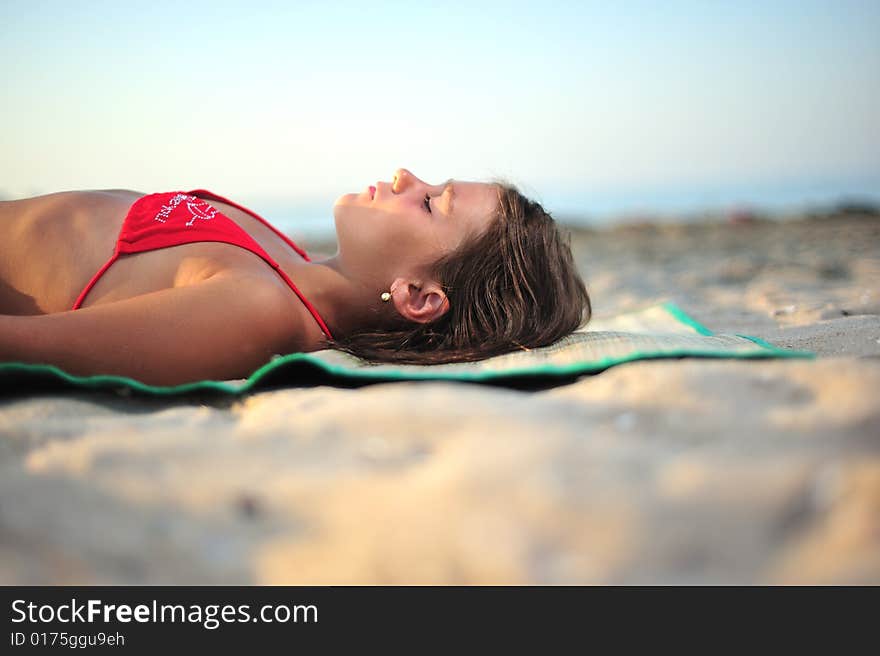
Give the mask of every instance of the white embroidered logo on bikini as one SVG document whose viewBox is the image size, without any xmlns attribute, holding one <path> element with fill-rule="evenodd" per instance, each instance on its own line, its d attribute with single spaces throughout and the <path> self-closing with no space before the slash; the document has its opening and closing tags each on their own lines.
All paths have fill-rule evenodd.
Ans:
<svg viewBox="0 0 880 656">
<path fill-rule="evenodd" d="M 207 203 L 198 199 L 197 197 L 192 197 L 193 200 L 187 202 L 187 206 L 192 215 L 192 219 L 185 224 L 188 226 L 192 226 L 196 219 L 209 220 L 213 218 L 217 214 L 218 210 L 212 207 Z"/>
<path fill-rule="evenodd" d="M 196 219 L 209 220 L 213 218 L 218 212 L 218 210 L 196 196 L 190 196 L 186 194 L 176 194 L 161 208 L 154 218 L 154 220 L 164 223 L 177 206 L 185 199 L 192 218 L 184 224 L 190 228 L 194 224 Z"/>
</svg>

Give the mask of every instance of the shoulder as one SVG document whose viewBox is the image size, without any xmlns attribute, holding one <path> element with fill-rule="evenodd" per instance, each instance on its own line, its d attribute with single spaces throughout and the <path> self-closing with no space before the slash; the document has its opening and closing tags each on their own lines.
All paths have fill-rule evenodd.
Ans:
<svg viewBox="0 0 880 656">
<path fill-rule="evenodd" d="M 218 273 L 199 284 L 211 283 L 222 288 L 222 295 L 237 299 L 229 304 L 237 309 L 236 316 L 227 318 L 252 332 L 254 337 L 270 347 L 274 353 L 307 352 L 317 350 L 324 336 L 323 332 L 307 308 L 296 294 L 274 270 L 260 271 L 243 271 L 237 270 Z"/>
</svg>

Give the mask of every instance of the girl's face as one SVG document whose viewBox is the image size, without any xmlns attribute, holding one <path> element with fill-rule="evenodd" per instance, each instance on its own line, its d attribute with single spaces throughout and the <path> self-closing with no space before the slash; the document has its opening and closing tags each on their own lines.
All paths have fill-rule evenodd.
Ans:
<svg viewBox="0 0 880 656">
<path fill-rule="evenodd" d="M 498 204 L 497 187 L 491 184 L 450 180 L 442 184 L 432 185 L 420 179 L 406 169 L 398 169 L 390 182 L 380 181 L 358 193 L 345 194 L 337 199 L 333 207 L 339 251 L 338 257 L 362 279 L 380 281 L 402 272 L 423 272 L 440 257 L 454 250 L 471 235 L 480 234 L 488 228 Z"/>
</svg>

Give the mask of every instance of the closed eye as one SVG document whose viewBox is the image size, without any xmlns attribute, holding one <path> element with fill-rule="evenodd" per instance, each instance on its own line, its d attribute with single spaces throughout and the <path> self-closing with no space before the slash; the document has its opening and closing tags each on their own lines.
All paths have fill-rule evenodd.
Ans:
<svg viewBox="0 0 880 656">
<path fill-rule="evenodd" d="M 426 194 L 424 200 L 423 205 L 426 210 L 429 214 L 433 214 L 430 206 L 430 198 L 431 198 L 429 194 Z"/>
</svg>

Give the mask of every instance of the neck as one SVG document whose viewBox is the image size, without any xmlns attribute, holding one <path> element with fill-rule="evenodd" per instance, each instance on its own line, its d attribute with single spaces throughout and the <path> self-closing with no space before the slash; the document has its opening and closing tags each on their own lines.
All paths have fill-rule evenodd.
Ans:
<svg viewBox="0 0 880 656">
<path fill-rule="evenodd" d="M 358 280 L 349 274 L 337 255 L 305 262 L 300 258 L 285 264 L 284 268 L 302 294 L 318 312 L 335 338 L 340 338 L 364 327 L 376 325 L 378 317 L 383 314 L 380 296 L 381 291 L 376 289 L 375 285 Z"/>
</svg>

